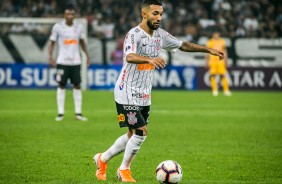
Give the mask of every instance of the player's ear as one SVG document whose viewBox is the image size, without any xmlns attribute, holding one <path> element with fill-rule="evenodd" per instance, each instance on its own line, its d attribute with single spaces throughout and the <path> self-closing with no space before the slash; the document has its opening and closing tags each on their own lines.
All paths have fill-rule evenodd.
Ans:
<svg viewBox="0 0 282 184">
<path fill-rule="evenodd" d="M 142 8 L 141 14 L 143 19 L 147 19 L 147 11 L 146 11 L 143 9 Z"/>
</svg>

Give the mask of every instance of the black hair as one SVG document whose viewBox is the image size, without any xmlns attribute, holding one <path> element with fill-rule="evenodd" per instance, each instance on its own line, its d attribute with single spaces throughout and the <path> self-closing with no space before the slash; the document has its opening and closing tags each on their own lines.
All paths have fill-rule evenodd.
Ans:
<svg viewBox="0 0 282 184">
<path fill-rule="evenodd" d="M 162 6 L 162 4 L 161 0 L 143 0 L 141 7 L 153 5 L 157 5 Z"/>
<path fill-rule="evenodd" d="M 67 4 L 65 8 L 65 10 L 71 10 L 75 11 L 75 8 L 73 4 Z"/>
</svg>

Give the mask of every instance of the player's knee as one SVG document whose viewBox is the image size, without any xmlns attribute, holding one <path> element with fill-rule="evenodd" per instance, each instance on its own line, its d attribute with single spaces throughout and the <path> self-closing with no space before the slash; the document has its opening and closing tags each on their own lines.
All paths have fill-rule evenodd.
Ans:
<svg viewBox="0 0 282 184">
<path fill-rule="evenodd" d="M 78 89 L 80 89 L 80 84 L 75 84 L 74 83 L 73 88 Z"/>
<path fill-rule="evenodd" d="M 147 136 L 147 128 L 148 127 L 145 126 L 141 127 L 135 130 L 135 134 L 141 136 Z"/>
<path fill-rule="evenodd" d="M 66 85 L 64 84 L 59 84 L 59 86 L 58 87 L 62 89 L 65 89 Z"/>
<path fill-rule="evenodd" d="M 127 135 L 129 139 L 130 137 L 131 139 L 131 137 L 133 134 L 133 130 L 132 129 L 128 129 Z"/>
</svg>

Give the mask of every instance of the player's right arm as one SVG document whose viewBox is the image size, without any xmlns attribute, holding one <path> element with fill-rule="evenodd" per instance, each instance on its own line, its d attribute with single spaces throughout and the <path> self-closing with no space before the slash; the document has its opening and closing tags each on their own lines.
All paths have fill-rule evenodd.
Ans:
<svg viewBox="0 0 282 184">
<path fill-rule="evenodd" d="M 143 64 L 147 63 L 152 65 L 153 66 L 158 69 L 160 68 L 164 68 L 166 63 L 164 59 L 160 57 L 155 58 L 151 58 L 142 56 L 139 55 L 134 53 L 129 53 L 131 54 L 126 55 L 126 60 L 128 63 Z"/>
<path fill-rule="evenodd" d="M 49 47 L 48 48 L 49 62 L 49 63 L 51 67 L 55 67 L 56 65 L 56 63 L 54 59 L 53 58 L 53 52 L 55 45 L 55 41 L 50 40 Z"/>
<path fill-rule="evenodd" d="M 53 53 L 55 45 L 56 39 L 57 41 L 58 33 L 58 24 L 55 24 L 52 29 L 52 33 L 51 33 L 49 45 L 48 50 L 49 63 L 51 67 L 55 67 L 56 65 L 56 63 L 54 59 L 53 58 Z"/>
<path fill-rule="evenodd" d="M 165 67 L 165 63 L 164 59 L 160 57 L 154 58 L 152 58 L 144 56 L 137 54 L 137 43 L 139 38 L 140 40 L 138 33 L 137 33 L 132 29 L 126 36 L 124 42 L 124 54 L 126 62 L 130 63 L 139 64 L 150 64 L 156 68 L 159 69 L 159 68 L 163 68 Z"/>
</svg>

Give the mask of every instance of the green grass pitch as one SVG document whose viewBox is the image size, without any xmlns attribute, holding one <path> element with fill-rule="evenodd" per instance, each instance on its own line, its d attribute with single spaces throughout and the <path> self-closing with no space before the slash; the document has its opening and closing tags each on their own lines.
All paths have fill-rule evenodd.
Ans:
<svg viewBox="0 0 282 184">
<path fill-rule="evenodd" d="M 153 101 L 147 138 L 131 167 L 135 179 L 141 184 L 152 184 L 157 183 L 155 176 L 155 168 L 161 161 L 172 159 L 180 163 L 184 172 L 182 183 L 187 184 L 217 183 L 228 184 L 259 184 L 282 183 L 282 92 L 234 92 L 232 97 L 226 97 L 221 94 L 217 97 L 212 97 L 210 91 L 198 91 L 194 92 L 180 91 L 154 91 L 152 95 Z M 74 108 L 71 90 L 68 90 L 65 107 L 66 111 L 64 122 L 55 122 L 56 111 L 55 90 L 6 90 L 0 89 L 0 183 L 84 183 L 99 183 L 104 184 L 121 183 L 116 180 L 115 173 L 122 159 L 122 154 L 111 160 L 108 164 L 107 181 L 100 182 L 95 179 L 95 168 L 92 162 L 93 154 L 104 151 L 116 140 L 116 138 L 127 131 L 118 127 L 113 93 L 108 91 L 87 91 L 83 93 L 83 114 L 89 118 L 89 122 L 79 122 L 74 119 Z"/>
</svg>

